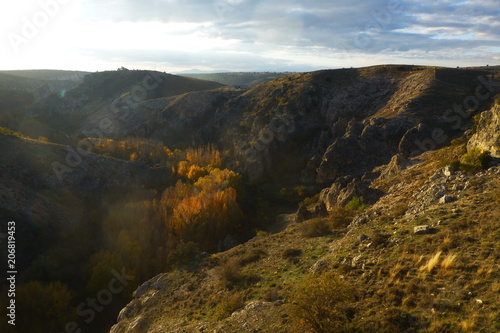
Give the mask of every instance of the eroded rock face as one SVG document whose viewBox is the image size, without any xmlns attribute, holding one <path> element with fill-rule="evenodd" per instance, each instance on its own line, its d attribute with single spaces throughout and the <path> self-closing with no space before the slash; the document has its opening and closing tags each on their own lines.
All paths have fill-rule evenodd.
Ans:
<svg viewBox="0 0 500 333">
<path fill-rule="evenodd" d="M 491 110 L 482 112 L 477 128 L 476 132 L 469 141 L 468 148 L 476 148 L 485 151 L 489 151 L 492 157 L 500 158 L 500 105 L 496 105 Z"/>
<path fill-rule="evenodd" d="M 381 194 L 380 192 L 369 187 L 367 183 L 356 179 L 350 179 L 344 178 L 333 183 L 332 186 L 321 191 L 320 196 L 320 200 L 325 206 L 327 211 L 330 211 L 339 206 L 343 206 L 355 197 L 361 197 L 367 204 L 377 200 Z"/>
</svg>

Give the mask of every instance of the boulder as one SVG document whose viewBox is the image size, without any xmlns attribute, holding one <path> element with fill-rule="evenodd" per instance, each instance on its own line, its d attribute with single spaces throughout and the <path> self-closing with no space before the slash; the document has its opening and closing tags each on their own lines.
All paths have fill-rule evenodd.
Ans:
<svg viewBox="0 0 500 333">
<path fill-rule="evenodd" d="M 364 242 L 363 241 L 368 239 L 369 238 L 368 236 L 364 234 L 360 234 L 358 237 L 358 239 L 360 242 Z"/>
<path fill-rule="evenodd" d="M 453 198 L 447 195 L 442 196 L 439 200 L 440 205 L 441 204 L 445 204 L 449 203 L 453 201 Z"/>
<path fill-rule="evenodd" d="M 422 225 L 414 227 L 414 234 L 420 235 L 421 234 L 427 234 L 431 231 L 430 230 L 428 225 Z"/>
<path fill-rule="evenodd" d="M 373 189 L 368 186 L 367 182 L 361 181 L 357 179 L 341 178 L 332 184 L 330 188 L 327 188 L 321 191 L 320 196 L 320 201 L 324 203 L 327 211 L 331 211 L 338 206 L 343 206 L 349 202 L 353 197 L 362 197 L 365 203 L 370 204 L 376 202 L 381 195 L 381 191 Z"/>
<path fill-rule="evenodd" d="M 500 158 L 500 105 L 496 105 L 488 111 L 482 112 L 475 132 L 468 143 L 468 149 L 475 148 L 484 151 L 489 151 L 494 158 Z"/>
</svg>

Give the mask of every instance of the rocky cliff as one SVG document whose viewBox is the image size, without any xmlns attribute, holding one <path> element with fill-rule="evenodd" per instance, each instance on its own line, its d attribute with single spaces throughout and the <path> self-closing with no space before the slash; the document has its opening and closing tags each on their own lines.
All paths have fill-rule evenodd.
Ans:
<svg viewBox="0 0 500 333">
<path fill-rule="evenodd" d="M 471 138 L 468 145 L 469 148 L 476 148 L 481 150 L 490 152 L 492 157 L 500 158 L 500 105 L 495 105 L 489 110 L 481 113 L 475 132 Z"/>
</svg>

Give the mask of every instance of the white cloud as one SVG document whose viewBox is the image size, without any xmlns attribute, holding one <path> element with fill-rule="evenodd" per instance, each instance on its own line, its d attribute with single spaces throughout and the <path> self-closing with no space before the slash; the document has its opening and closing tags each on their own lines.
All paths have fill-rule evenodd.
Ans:
<svg viewBox="0 0 500 333">
<path fill-rule="evenodd" d="M 73 0 L 70 5 L 61 6 L 58 15 L 26 45 L 22 45 L 22 54 L 3 53 L 2 63 L 12 67 L 30 63 L 34 66 L 50 67 L 60 64 L 74 68 L 115 68 L 121 65 L 137 68 L 143 66 L 183 69 L 196 67 L 224 70 L 269 70 L 286 68 L 303 69 L 356 66 L 375 63 L 400 62 L 459 65 L 476 65 L 498 61 L 498 48 L 500 37 L 499 11 L 497 0 L 453 1 L 345 0 L 334 1 L 312 0 L 211 0 Z M 41 8 L 37 1 L 28 0 L 24 2 L 16 2 L 9 15 L 2 11 L 5 25 L 12 31 L 19 31 L 21 18 L 28 17 Z M 9 41 L 4 37 L 2 45 L 9 49 Z"/>
</svg>

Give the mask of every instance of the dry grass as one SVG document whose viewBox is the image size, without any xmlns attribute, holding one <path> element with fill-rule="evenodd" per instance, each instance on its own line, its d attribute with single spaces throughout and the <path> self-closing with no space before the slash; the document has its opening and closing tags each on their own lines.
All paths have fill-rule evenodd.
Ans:
<svg viewBox="0 0 500 333">
<path fill-rule="evenodd" d="M 436 254 L 429 259 L 427 263 L 419 268 L 419 271 L 425 273 L 431 273 L 434 268 L 438 265 L 442 252 L 443 251 L 438 251 Z"/>
<path fill-rule="evenodd" d="M 395 280 L 403 269 L 405 268 L 405 266 L 399 262 L 396 265 L 389 270 L 389 276 L 388 283 L 391 283 L 396 282 L 397 284 L 397 279 L 395 282 Z"/>
<path fill-rule="evenodd" d="M 445 271 L 449 271 L 454 264 L 455 261 L 457 257 L 457 254 L 455 254 L 449 253 L 443 260 L 440 265 Z"/>
<path fill-rule="evenodd" d="M 308 220 L 302 223 L 300 229 L 302 237 L 317 237 L 324 236 L 331 232 L 331 230 L 329 226 L 328 219 L 324 218 L 318 218 L 314 219 Z"/>
<path fill-rule="evenodd" d="M 244 279 L 244 275 L 242 274 L 241 269 L 240 261 L 236 258 L 232 258 L 227 261 L 223 264 L 215 269 L 215 274 L 219 280 L 226 288 L 230 289 L 234 287 L 238 284 Z"/>
</svg>

